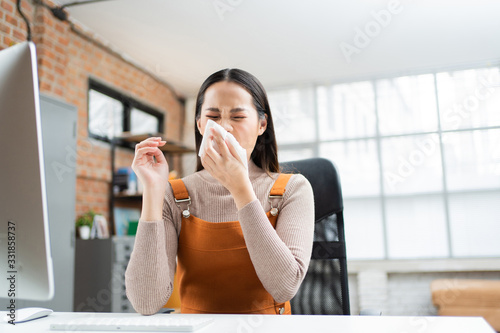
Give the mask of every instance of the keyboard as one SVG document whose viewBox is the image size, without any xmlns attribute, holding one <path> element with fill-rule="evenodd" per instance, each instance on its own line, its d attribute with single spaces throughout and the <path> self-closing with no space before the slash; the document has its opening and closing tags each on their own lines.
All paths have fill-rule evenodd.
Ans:
<svg viewBox="0 0 500 333">
<path fill-rule="evenodd" d="M 50 325 L 50 330 L 85 331 L 117 331 L 162 332 L 193 332 L 213 322 L 213 318 L 175 318 L 175 315 L 162 315 L 150 316 L 118 317 L 120 318 L 106 317 L 89 317 L 72 319 L 62 322 L 55 322 Z"/>
</svg>

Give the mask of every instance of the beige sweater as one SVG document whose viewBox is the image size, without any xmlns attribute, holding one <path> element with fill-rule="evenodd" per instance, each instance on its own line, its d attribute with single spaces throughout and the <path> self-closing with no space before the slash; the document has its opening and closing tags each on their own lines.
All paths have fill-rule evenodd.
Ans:
<svg viewBox="0 0 500 333">
<path fill-rule="evenodd" d="M 275 230 L 270 223 L 265 213 L 271 209 L 267 197 L 278 175 L 269 176 L 252 162 L 249 162 L 249 176 L 258 199 L 246 205 L 238 211 L 233 199 L 228 190 L 224 187 L 204 169 L 183 179 L 192 201 L 189 208 L 192 215 L 213 223 L 239 220 L 251 259 L 257 274 L 264 287 L 278 303 L 290 300 L 296 293 L 306 273 L 311 255 L 314 229 L 314 206 L 312 189 L 306 178 L 301 175 L 293 175 L 288 182 L 283 199 L 273 199 L 273 207 L 279 207 L 279 213 Z M 181 226 L 181 210 L 176 204 L 169 184 L 165 196 L 162 221 L 140 221 L 138 228 L 133 252 L 125 274 L 126 288 L 127 295 L 135 310 L 142 314 L 154 314 L 166 304 L 172 292 L 174 275 L 176 267 L 177 244 Z"/>
</svg>

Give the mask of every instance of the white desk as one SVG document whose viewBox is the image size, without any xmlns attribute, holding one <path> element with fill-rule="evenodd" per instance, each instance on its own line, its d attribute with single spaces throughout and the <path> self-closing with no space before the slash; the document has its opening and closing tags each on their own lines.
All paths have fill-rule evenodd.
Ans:
<svg viewBox="0 0 500 333">
<path fill-rule="evenodd" d="M 483 318 L 477 317 L 407 317 L 385 316 L 303 316 L 299 315 L 291 316 L 267 315 L 202 315 L 214 317 L 214 322 L 207 326 L 196 331 L 202 333 L 244 333 L 275 332 L 300 333 L 309 332 L 318 333 L 325 332 L 348 333 L 378 332 L 385 333 L 495 333 Z M 49 330 L 49 324 L 53 321 L 70 320 L 75 318 L 95 316 L 119 317 L 126 316 L 138 316 L 138 314 L 110 313 L 76 313 L 60 312 L 31 322 L 21 323 L 14 326 L 5 322 L 0 323 L 0 332 L 5 333 L 15 332 L 30 333 L 57 332 Z M 201 316 L 199 315 L 175 314 L 159 314 L 159 316 Z"/>
</svg>

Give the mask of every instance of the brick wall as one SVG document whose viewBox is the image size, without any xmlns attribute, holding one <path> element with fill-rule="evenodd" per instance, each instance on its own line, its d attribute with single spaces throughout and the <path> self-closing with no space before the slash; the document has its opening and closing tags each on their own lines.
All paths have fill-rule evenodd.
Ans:
<svg viewBox="0 0 500 333">
<path fill-rule="evenodd" d="M 22 7 L 31 24 L 33 41 L 37 45 L 38 67 L 41 93 L 58 98 L 77 107 L 78 113 L 77 150 L 69 158 L 75 158 L 77 179 L 76 190 L 76 215 L 91 209 L 108 217 L 108 202 L 111 178 L 109 145 L 88 137 L 87 122 L 87 93 L 89 76 L 125 94 L 166 114 L 164 126 L 168 140 L 181 142 L 184 106 L 169 86 L 138 66 L 124 59 L 117 51 L 105 46 L 104 42 L 76 22 L 71 24 L 54 18 L 49 10 L 41 6 L 33 5 L 31 1 L 23 0 Z M 24 22 L 17 12 L 15 0 L 0 0 L 0 50 L 26 40 L 26 28 Z M 132 152 L 118 148 L 116 166 L 129 166 L 133 158 Z M 54 5 L 50 1 L 44 0 L 46 4 Z"/>
<path fill-rule="evenodd" d="M 26 30 L 24 22 L 16 12 L 16 1 L 10 0 L 0 0 L 0 50 L 13 45 L 18 42 L 26 40 Z M 22 1 L 21 7 L 26 15 L 31 21 L 33 17 L 35 8 L 28 1 Z"/>
</svg>

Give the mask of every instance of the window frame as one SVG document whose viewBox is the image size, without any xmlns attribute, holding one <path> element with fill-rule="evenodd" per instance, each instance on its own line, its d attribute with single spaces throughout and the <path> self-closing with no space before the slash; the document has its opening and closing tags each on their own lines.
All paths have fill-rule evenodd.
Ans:
<svg viewBox="0 0 500 333">
<path fill-rule="evenodd" d="M 87 96 L 87 131 L 88 137 L 109 143 L 114 139 L 93 133 L 89 127 L 90 125 L 90 91 L 93 90 L 109 97 L 121 103 L 123 107 L 122 112 L 122 122 L 123 132 L 129 132 L 131 128 L 131 112 L 133 108 L 137 109 L 143 112 L 153 116 L 158 119 L 158 124 L 157 133 L 164 133 L 164 125 L 166 114 L 131 97 L 94 79 L 90 78 L 88 83 Z"/>
</svg>

